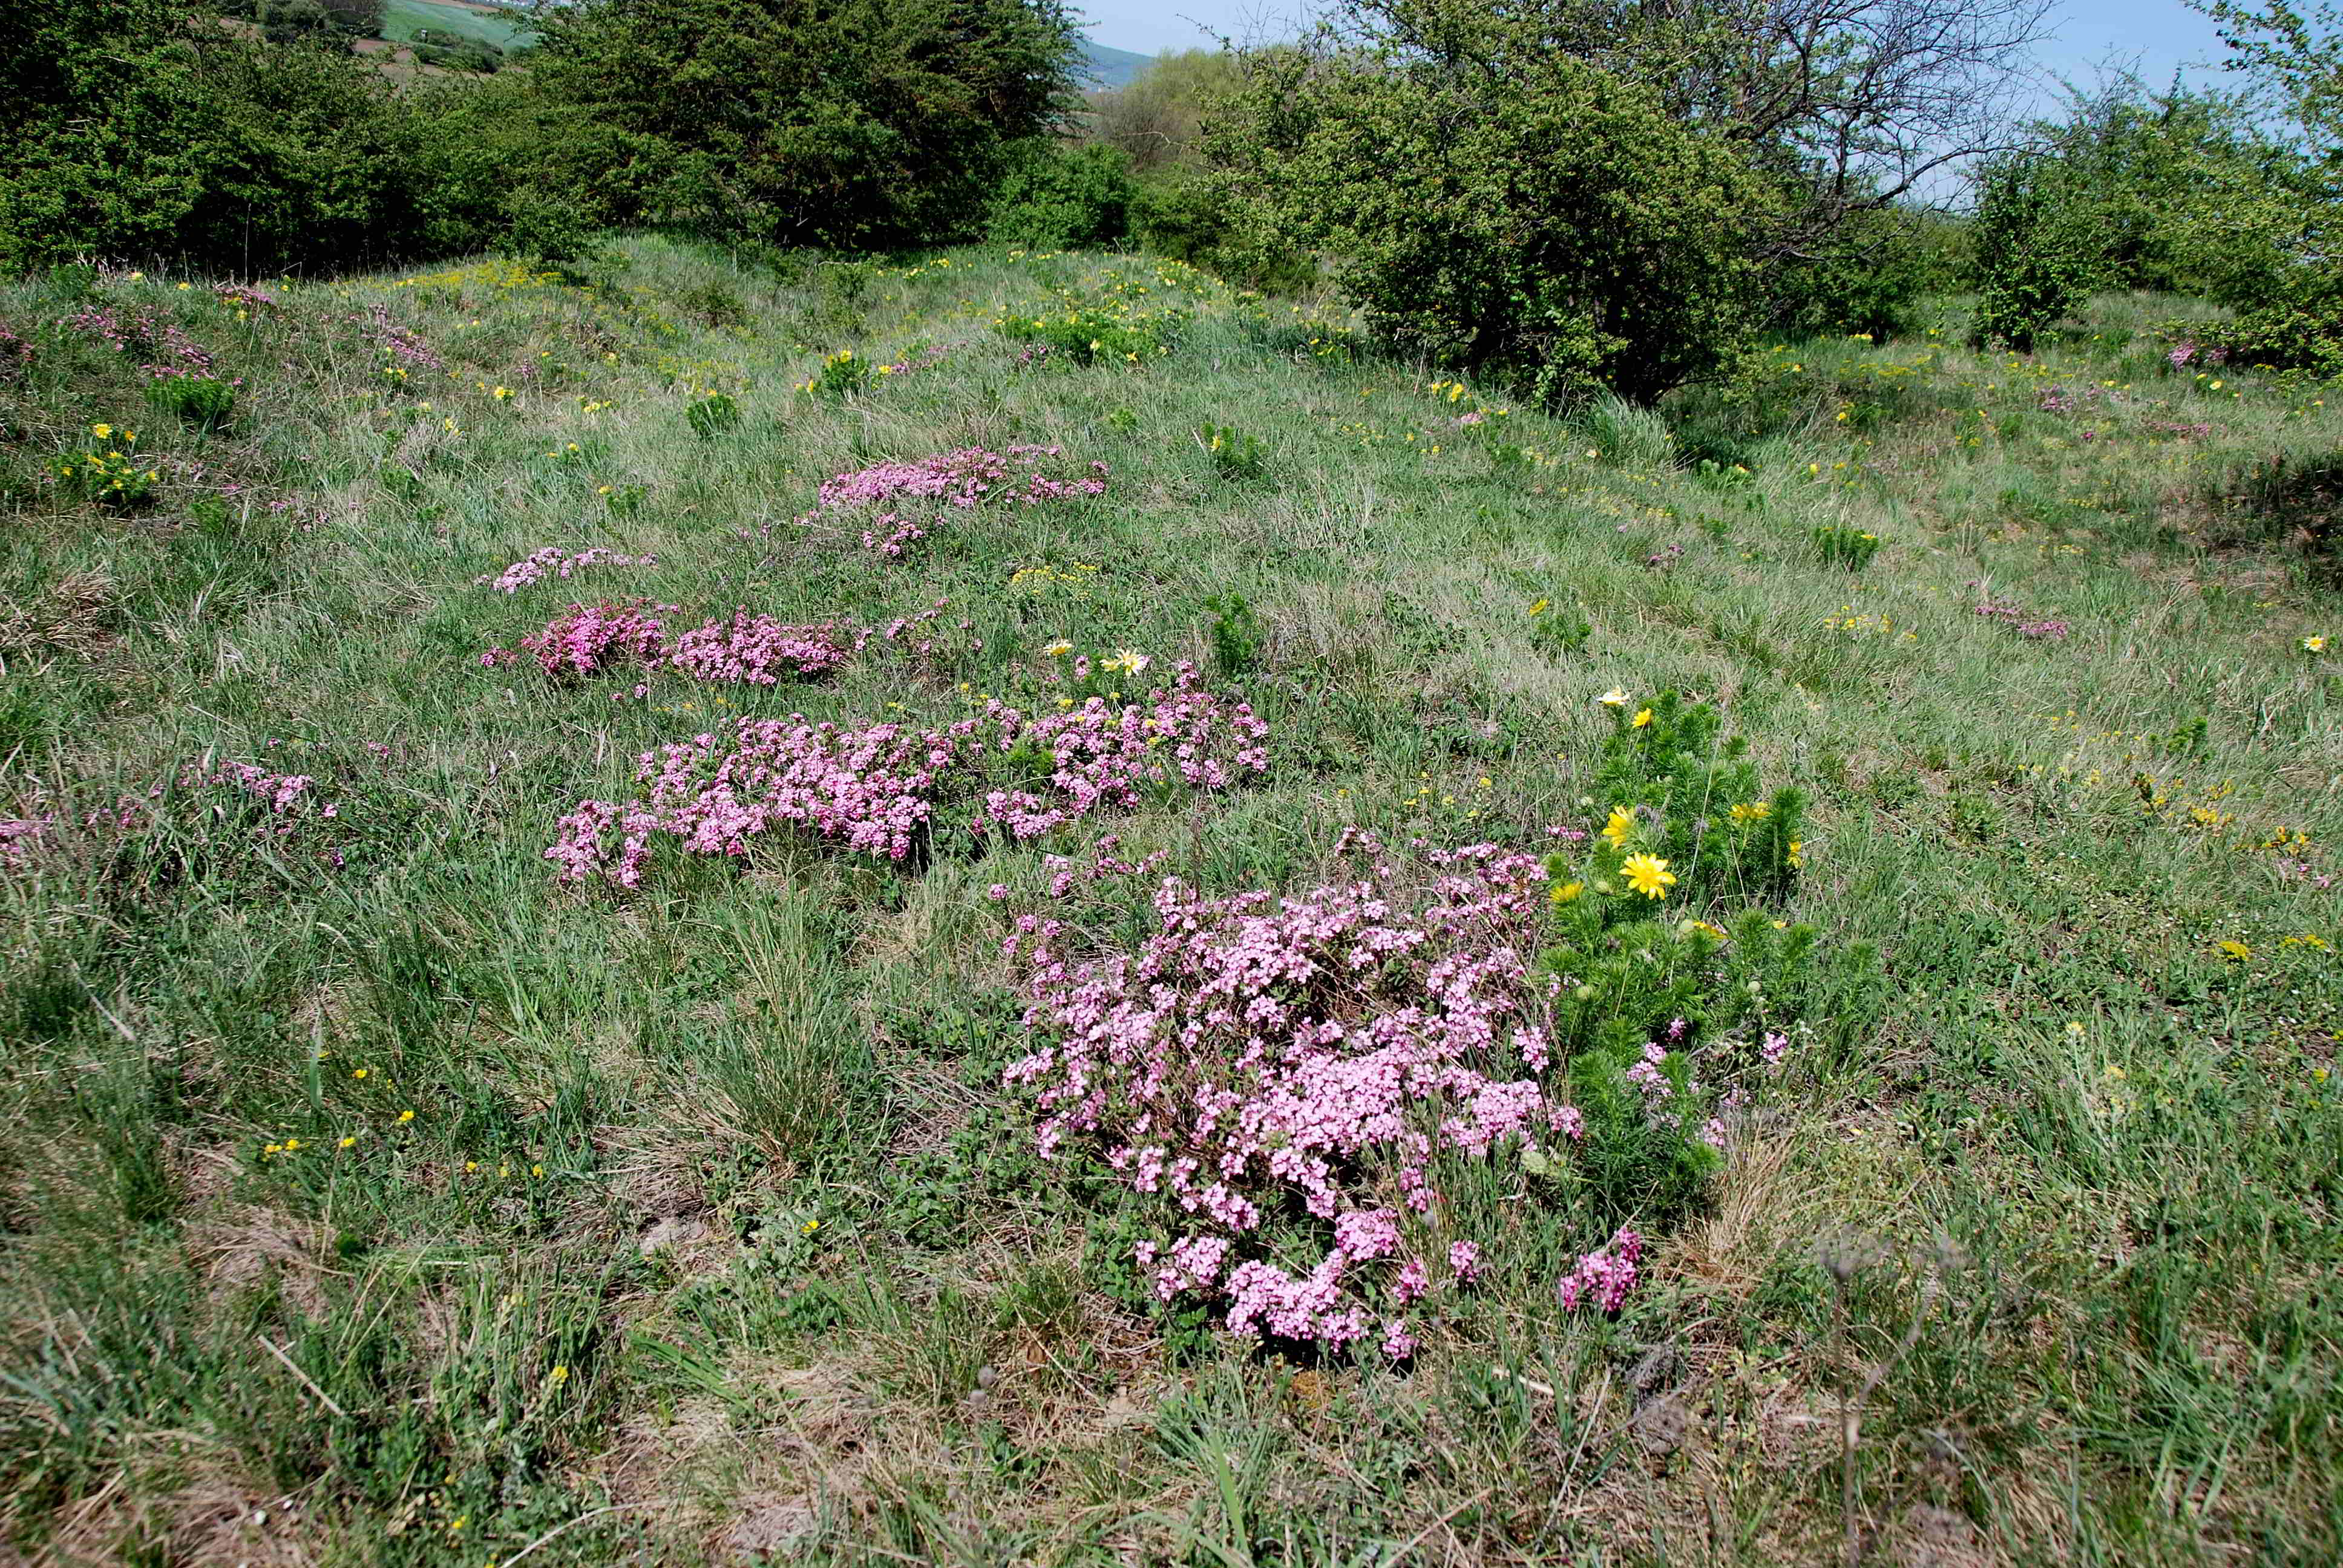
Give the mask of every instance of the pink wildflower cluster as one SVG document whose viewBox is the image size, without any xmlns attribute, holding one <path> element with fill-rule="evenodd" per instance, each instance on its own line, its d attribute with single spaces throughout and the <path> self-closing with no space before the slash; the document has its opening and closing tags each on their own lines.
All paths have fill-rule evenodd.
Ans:
<svg viewBox="0 0 2343 1568">
<path fill-rule="evenodd" d="M 90 307 L 65 319 L 65 325 L 85 335 L 102 339 L 116 353 L 154 357 L 141 367 L 153 378 L 211 377 L 215 357 L 172 322 L 146 311 L 125 317 L 106 307 Z"/>
<path fill-rule="evenodd" d="M 959 345 L 932 345 L 915 351 L 906 351 L 902 357 L 884 367 L 889 376 L 910 374 L 934 367 L 946 359 L 951 348 Z"/>
<path fill-rule="evenodd" d="M 872 633 L 842 628 L 835 622 L 795 626 L 738 608 L 729 621 L 716 619 L 669 639 L 662 617 L 678 608 L 639 599 L 621 604 L 572 605 L 567 612 L 521 641 L 548 675 L 580 677 L 627 666 L 674 668 L 707 683 L 775 686 L 785 678 L 812 678 L 833 671 L 866 644 Z M 499 647 L 482 655 L 482 665 L 492 668 L 515 660 L 518 655 Z"/>
<path fill-rule="evenodd" d="M 573 554 L 556 547 L 546 547 L 507 567 L 501 573 L 482 575 L 475 579 L 476 584 L 493 587 L 509 596 L 550 576 L 566 581 L 576 570 L 596 566 L 646 567 L 657 565 L 656 556 L 628 556 L 596 546 Z"/>
<path fill-rule="evenodd" d="M 1107 488 L 1107 464 L 1093 461 L 1084 472 L 1059 463 L 1064 450 L 1059 446 L 1011 445 L 1000 454 L 972 447 L 909 463 L 890 461 L 837 476 L 820 486 L 817 508 L 798 519 L 801 527 L 813 524 L 829 513 L 854 510 L 873 514 L 860 538 L 864 547 L 890 558 L 901 556 L 909 546 L 930 532 L 946 508 L 971 509 L 981 504 L 1031 505 L 1076 496 L 1096 496 Z M 1067 471 L 1045 472 L 1052 465 Z"/>
<path fill-rule="evenodd" d="M 1181 1232 L 1167 1249 L 1143 1245 L 1137 1255 L 1161 1299 L 1194 1292 L 1221 1300 L 1230 1330 L 1342 1348 L 1366 1339 L 1381 1317 L 1383 1349 L 1400 1356 L 1413 1343 L 1399 1313 L 1438 1284 L 1468 1282 L 1482 1267 L 1477 1244 L 1437 1245 L 1433 1158 L 1442 1149 L 1473 1157 L 1584 1135 L 1581 1116 L 1545 1079 L 1550 983 L 1534 977 L 1545 893 L 1539 860 L 1488 844 L 1423 854 L 1430 878 L 1411 886 L 1372 838 L 1353 832 L 1342 842 L 1373 857 L 1362 878 L 1282 899 L 1262 890 L 1209 900 L 1168 879 L 1155 899 L 1160 929 L 1135 954 L 1071 960 L 1066 924 L 1027 914 L 1007 944 L 1029 974 L 1027 1026 L 1043 1044 L 1006 1070 L 1006 1081 L 1037 1096 L 1040 1151 L 1053 1158 L 1070 1138 L 1091 1141 L 1135 1191 L 1160 1196 Z M 1316 1256 L 1280 1261 L 1265 1234 L 1273 1218 L 1300 1211 L 1317 1223 Z"/>
<path fill-rule="evenodd" d="M 266 803 L 273 816 L 284 818 L 307 795 L 316 779 L 306 774 L 277 774 L 253 764 L 231 761 L 213 765 L 195 764 L 184 769 L 176 780 L 180 788 L 233 788 Z M 318 814 L 328 819 L 337 815 L 338 807 L 329 803 Z M 291 831 L 289 821 L 275 831 Z"/>
<path fill-rule="evenodd" d="M 221 282 L 213 286 L 213 294 L 224 306 L 247 309 L 275 307 L 279 302 L 276 297 L 254 286 Z"/>
<path fill-rule="evenodd" d="M 2200 347 L 2194 339 L 2186 339 L 2170 350 L 2167 357 L 2176 368 L 2184 367 L 2201 357 L 2203 364 L 2217 367 L 2225 363 L 2227 357 L 2227 348 L 2220 346 Z"/>
<path fill-rule="evenodd" d="M 2070 634 L 2071 628 L 2067 620 L 2053 618 L 2032 618 L 2021 608 L 2014 605 L 1996 602 L 1989 594 L 1981 594 L 1979 602 L 1973 608 L 1976 615 L 1997 620 L 2008 626 L 2019 635 L 2032 640 L 2059 641 Z M 1973 582 L 1967 586 L 1982 588 L 1982 583 Z"/>
<path fill-rule="evenodd" d="M 15 332 L 5 321 L 0 321 L 0 371 L 20 372 L 33 364 L 35 357 L 32 345 Z"/>
<path fill-rule="evenodd" d="M 446 363 L 417 333 L 395 321 L 384 307 L 374 304 L 366 316 L 348 318 L 360 326 L 362 334 L 399 365 L 444 371 Z"/>
<path fill-rule="evenodd" d="M 1606 1248 L 1581 1255 L 1575 1270 L 1560 1282 L 1558 1293 L 1564 1311 L 1575 1312 L 1584 1302 L 1606 1313 L 1618 1312 L 1638 1278 L 1638 1263 L 1644 1244 L 1641 1236 L 1632 1229 L 1623 1228 L 1614 1234 Z"/>
<path fill-rule="evenodd" d="M 46 836 L 55 820 L 53 815 L 35 818 L 0 819 L 0 869 L 17 870 L 29 862 L 31 849 L 35 840 Z"/>
<path fill-rule="evenodd" d="M 858 729 L 809 722 L 799 714 L 784 720 L 742 719 L 729 737 L 708 734 L 641 755 L 637 774 L 644 793 L 628 805 L 588 799 L 562 819 L 556 843 L 546 852 L 565 881 L 601 875 L 628 888 L 639 883 L 654 837 L 673 838 L 691 853 L 743 856 L 756 835 L 792 827 L 883 859 L 905 860 L 931 831 L 940 803 L 954 788 L 978 792 L 991 759 L 1038 754 L 1051 769 L 1041 788 L 985 791 L 967 829 L 979 839 L 996 827 L 1022 840 L 1104 807 L 1135 805 L 1142 789 L 1173 784 L 1216 790 L 1266 769 L 1266 729 L 1247 706 L 1200 689 L 1192 668 L 1182 665 L 1175 689 L 1116 709 L 1098 698 L 1078 709 L 1032 718 L 994 700 L 980 714 L 934 731 L 886 723 Z"/>
</svg>

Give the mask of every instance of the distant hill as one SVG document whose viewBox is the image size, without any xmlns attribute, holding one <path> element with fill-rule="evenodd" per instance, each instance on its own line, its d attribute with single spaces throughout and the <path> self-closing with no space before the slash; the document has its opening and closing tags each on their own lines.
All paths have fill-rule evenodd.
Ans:
<svg viewBox="0 0 2343 1568">
<path fill-rule="evenodd" d="M 1092 80 L 1084 85 L 1102 89 L 1116 88 L 1126 85 L 1139 73 L 1152 63 L 1154 56 L 1110 47 L 1085 38 L 1081 41 L 1083 68 Z"/>
</svg>

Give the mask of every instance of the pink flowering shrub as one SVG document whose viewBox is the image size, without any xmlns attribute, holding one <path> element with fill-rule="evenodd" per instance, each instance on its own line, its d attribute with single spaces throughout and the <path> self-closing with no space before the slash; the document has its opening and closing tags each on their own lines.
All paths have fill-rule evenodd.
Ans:
<svg viewBox="0 0 2343 1568">
<path fill-rule="evenodd" d="M 739 608 L 729 622 L 716 620 L 677 637 L 666 662 L 704 682 L 772 686 L 786 678 L 814 678 L 836 670 L 866 644 L 871 635 L 867 628 L 848 633 L 833 622 L 792 626 Z"/>
<path fill-rule="evenodd" d="M 212 376 L 216 357 L 168 317 L 151 311 L 121 313 L 109 307 L 91 306 L 63 320 L 62 326 L 104 342 L 116 353 L 143 361 L 141 367 L 151 378 Z"/>
<path fill-rule="evenodd" d="M 1362 878 L 1282 900 L 1263 891 L 1209 900 L 1168 879 L 1155 899 L 1160 930 L 1134 954 L 1075 960 L 1064 922 L 1024 915 L 1009 946 L 1025 969 L 1036 1050 L 1007 1069 L 1006 1081 L 1034 1094 L 1041 1152 L 1054 1158 L 1071 1139 L 1095 1143 L 1134 1191 L 1157 1197 L 1174 1233 L 1167 1243 L 1142 1241 L 1136 1255 L 1161 1301 L 1193 1293 L 1221 1302 L 1229 1330 L 1344 1349 L 1373 1337 L 1394 1357 L 1413 1347 L 1405 1315 L 1423 1297 L 1461 1284 L 1480 1268 L 1478 1244 L 1445 1235 L 1433 1156 L 1565 1147 L 1586 1131 L 1554 1066 L 1549 981 L 1536 974 L 1545 889 L 1537 859 L 1485 844 L 1428 855 L 1430 883 L 1413 888 L 1381 857 Z M 1354 834 L 1343 847 L 1380 848 Z"/>
<path fill-rule="evenodd" d="M 1557 1290 L 1564 1310 L 1574 1312 L 1584 1303 L 1604 1312 L 1616 1312 L 1637 1281 L 1644 1239 L 1634 1230 L 1623 1227 L 1615 1232 L 1609 1244 L 1597 1251 L 1581 1255 L 1576 1269 L 1563 1279 Z"/>
<path fill-rule="evenodd" d="M 1980 589 L 1980 601 L 1972 608 L 1976 615 L 2000 622 L 2028 640 L 2044 641 L 2060 641 L 2069 635 L 2071 628 L 2067 621 L 2056 618 L 2035 617 L 2015 605 L 1995 601 L 1989 594 L 1982 591 L 1985 586 L 1980 580 L 1967 585 Z"/>
<path fill-rule="evenodd" d="M 1471 1170 L 1500 1162 L 1494 1181 L 1574 1211 L 1579 1234 L 1613 1235 L 1606 1248 L 1580 1254 L 1557 1288 L 1564 1305 L 1618 1312 L 1636 1282 L 1644 1223 L 1667 1221 L 1694 1205 L 1751 1097 L 1783 1070 L 1795 1024 L 1811 1009 L 1831 1008 L 1853 1026 L 1875 970 L 1868 949 L 1819 960 L 1813 929 L 1777 920 L 1755 899 L 1796 864 L 1797 840 L 1776 845 L 1762 829 L 1798 814 L 1789 791 L 1765 799 L 1736 748 L 1705 746 L 1715 715 L 1663 694 L 1640 725 L 1626 720 L 1606 762 L 1600 831 L 1557 824 L 1546 836 L 1566 847 L 1544 859 L 1487 843 L 1399 858 L 1355 829 L 1342 843 L 1358 874 L 1288 897 L 1260 890 L 1212 899 L 1169 879 L 1155 896 L 1156 931 L 1132 953 L 1083 951 L 1081 921 L 1028 912 L 1005 944 L 1024 977 L 1031 1049 L 1004 1076 L 1034 1097 L 1038 1152 L 1053 1160 L 1092 1150 L 1147 1216 L 1123 1227 L 1146 1290 L 1161 1304 L 1208 1302 L 1230 1332 L 1347 1352 L 1369 1343 L 1396 1360 L 1413 1351 L 1419 1302 L 1471 1283 L 1520 1230 Z M 1696 838 L 1745 869 L 1708 896 L 1740 902 L 1727 928 L 1665 907 L 1664 849 Z M 1065 862 L 1049 890 L 1062 900 L 1081 878 Z M 1678 789 L 1689 765 L 1714 789 Z"/>
<path fill-rule="evenodd" d="M 835 515 L 852 513 L 868 518 L 860 536 L 864 548 L 895 558 L 955 511 L 970 511 L 982 505 L 1032 506 L 1047 501 L 1102 494 L 1107 487 L 1107 464 L 1094 461 L 1081 468 L 1064 461 L 1061 446 L 1011 445 L 999 453 L 973 447 L 910 462 L 889 461 L 836 476 L 820 486 L 816 508 L 798 519 L 800 526 L 812 526 Z"/>
<path fill-rule="evenodd" d="M 970 812 L 960 824 L 971 840 L 998 831 L 1025 840 L 1103 808 L 1135 806 L 1151 789 L 1222 789 L 1267 768 L 1266 729 L 1246 704 L 1202 690 L 1192 667 L 1182 666 L 1173 689 L 1118 708 L 1099 698 L 1075 708 L 1033 717 L 992 699 L 980 714 L 936 731 L 888 723 L 857 729 L 804 719 L 741 719 L 727 736 L 706 734 L 640 756 L 637 777 L 642 793 L 628 804 L 586 799 L 563 819 L 548 855 L 565 881 L 601 876 L 628 888 L 640 883 L 654 840 L 675 839 L 687 853 L 744 857 L 756 836 L 778 829 L 800 830 L 880 859 L 905 861 L 930 843 L 942 813 L 955 805 Z"/>
<path fill-rule="evenodd" d="M 655 606 L 640 599 L 621 605 L 604 602 L 589 607 L 576 604 L 540 630 L 522 638 L 522 648 L 531 653 L 547 675 L 580 677 L 610 670 L 621 664 L 656 664 L 667 656 L 663 622 L 656 612 L 673 612 L 675 606 Z M 515 656 L 498 648 L 483 656 L 484 665 L 495 666 Z"/>
<path fill-rule="evenodd" d="M 509 596 L 550 576 L 566 580 L 578 569 L 597 566 L 647 567 L 658 564 L 656 556 L 628 556 L 595 546 L 573 554 L 556 547 L 546 547 L 508 566 L 501 573 L 483 575 L 475 579 L 477 584 L 491 586 Z"/>
<path fill-rule="evenodd" d="M 871 631 L 842 628 L 835 622 L 795 626 L 739 608 L 729 621 L 714 620 L 669 638 L 662 618 L 678 608 L 638 599 L 622 604 L 572 605 L 567 612 L 521 641 L 548 676 L 582 677 L 621 668 L 674 668 L 705 683 L 773 686 L 787 678 L 814 678 L 835 670 L 870 640 Z M 498 647 L 482 655 L 482 664 L 491 668 L 518 659 L 518 654 Z"/>
</svg>

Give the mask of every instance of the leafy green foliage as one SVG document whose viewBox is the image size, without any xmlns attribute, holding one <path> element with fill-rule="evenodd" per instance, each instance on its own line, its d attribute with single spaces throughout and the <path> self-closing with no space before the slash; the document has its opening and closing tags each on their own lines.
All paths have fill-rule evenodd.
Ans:
<svg viewBox="0 0 2343 1568">
<path fill-rule="evenodd" d="M 1095 146 L 1068 147 L 1039 139 L 1014 149 L 996 184 L 987 224 L 988 236 L 997 242 L 1035 249 L 1093 248 L 1114 245 L 1127 236 L 1138 186 L 1130 175 L 1128 158 L 1115 148 Z"/>
<path fill-rule="evenodd" d="M 1977 344 L 2006 346 L 2020 352 L 2031 351 L 2036 338 L 2081 303 L 2102 268 L 2089 212 L 2077 210 L 2056 161 L 2035 154 L 2002 158 L 1986 170 L 1975 235 L 1979 295 L 1971 333 Z"/>
<path fill-rule="evenodd" d="M 158 410 L 199 429 L 216 430 L 225 426 L 231 418 L 236 399 L 236 387 L 230 383 L 209 376 L 165 377 L 149 382 L 147 398 Z"/>
<path fill-rule="evenodd" d="M 655 217 L 769 242 L 870 247 L 970 233 L 981 226 L 993 183 L 1018 147 L 1060 128 L 1071 105 L 1072 25 L 1058 5 L 1021 0 L 850 0 L 818 9 L 774 0 L 590 0 L 548 15 L 530 73 L 538 91 L 577 112 L 612 138 L 596 176 L 624 218 Z"/>
<path fill-rule="evenodd" d="M 1196 431 L 1197 443 L 1205 452 L 1215 474 L 1224 481 L 1256 482 L 1268 477 L 1267 457 L 1256 436 L 1224 426 L 1207 425 Z"/>
<path fill-rule="evenodd" d="M 685 409 L 686 423 L 694 434 L 704 439 L 709 439 L 738 428 L 742 419 L 737 399 L 727 393 L 712 393 L 688 405 Z"/>
<path fill-rule="evenodd" d="M 1794 262 L 1780 262 L 1772 270 L 1767 294 L 1768 312 L 1776 329 L 1791 335 L 1866 335 L 1880 340 L 1912 331 L 1924 302 L 1959 285 L 1970 271 L 1966 225 L 1937 216 L 1888 206 L 1855 212 L 1811 246 Z"/>
<path fill-rule="evenodd" d="M 1215 671 L 1229 677 L 1242 677 L 1258 669 L 1267 639 L 1267 628 L 1245 596 L 1232 590 L 1206 597 L 1202 602 L 1213 618 L 1207 629 Z"/>
<path fill-rule="evenodd" d="M 1882 540 L 1876 533 L 1843 525 L 1824 525 L 1816 528 L 1812 536 L 1816 548 L 1825 564 L 1838 566 L 1849 571 L 1859 571 L 1865 568 L 1881 548 Z"/>
<path fill-rule="evenodd" d="M 1724 371 L 1750 342 L 1756 269 L 1743 239 L 1772 197 L 1731 146 L 1666 115 L 1655 93 L 1548 47 L 1534 24 L 1492 16 L 1482 23 L 1473 63 L 1413 53 L 1391 37 L 1373 55 L 1275 51 L 1256 60 L 1243 93 L 1210 140 L 1219 159 L 1251 171 L 1245 200 L 1254 226 L 1333 251 L 1341 282 L 1377 332 L 1403 351 L 1503 382 L 1546 403 L 1566 402 L 1606 387 L 1638 401 Z"/>
</svg>

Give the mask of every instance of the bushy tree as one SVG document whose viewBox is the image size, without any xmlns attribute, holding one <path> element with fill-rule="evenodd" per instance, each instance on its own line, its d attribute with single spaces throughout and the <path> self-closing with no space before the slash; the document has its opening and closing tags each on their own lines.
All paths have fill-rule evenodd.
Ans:
<svg viewBox="0 0 2343 1568">
<path fill-rule="evenodd" d="M 1091 137 L 1125 154 L 1138 174 L 1201 164 L 1200 142 L 1204 122 L 1215 103 L 1237 91 L 1244 77 L 1239 57 L 1227 51 L 1192 50 L 1164 53 L 1121 87 L 1091 95 L 1087 127 Z"/>
<path fill-rule="evenodd" d="M 1670 0 L 1664 5 L 1624 4 L 1618 0 L 1334 0 L 1324 30 L 1341 45 L 1439 65 L 1460 73 L 1504 71 L 1506 59 L 1539 52 L 1569 57 L 1649 89 L 1667 116 L 1728 143 L 1775 185 L 1775 196 L 1745 214 L 1746 249 L 1756 264 L 1764 311 L 1779 320 L 1805 312 L 1834 288 L 1865 280 L 1845 261 L 1883 233 L 1876 216 L 1924 200 L 1947 184 L 1941 172 L 2004 146 L 2014 107 L 2032 89 L 2028 76 L 2051 0 Z M 1878 315 L 1880 286 L 1906 270 L 1893 268 L 1830 316 Z"/>
<path fill-rule="evenodd" d="M 0 7 L 0 92 L 23 113 L 0 147 L 0 267 L 26 267 L 87 255 L 121 258 L 161 258 L 247 274 L 304 266 L 344 266 L 482 246 L 503 232 L 506 191 L 530 186 L 528 163 L 507 163 L 490 182 L 462 168 L 468 145 L 443 134 L 458 101 L 444 89 L 403 91 L 349 53 L 302 44 L 274 45 L 221 27 L 212 11 L 168 0 L 123 0 L 103 6 Z"/>
<path fill-rule="evenodd" d="M 1246 197 L 1253 225 L 1333 252 L 1342 284 L 1383 337 L 1437 364 L 1500 377 L 1552 402 L 1607 387 L 1636 400 L 1719 373 L 1752 338 L 1758 270 L 1747 239 L 1771 218 L 1775 190 L 1726 140 L 1669 114 L 1654 91 L 1550 47 L 1540 30 L 1483 7 L 1467 49 L 1429 50 L 1394 43 L 1272 52 L 1252 61 L 1245 90 L 1208 137 L 1220 162 L 1247 170 Z"/>
<path fill-rule="evenodd" d="M 2088 211 L 2071 201 L 2066 171 L 2053 155 L 2025 153 L 1996 159 L 1983 171 L 1975 236 L 1979 297 L 1971 334 L 1978 343 L 2029 353 L 2037 338 L 2086 298 L 2101 271 L 2098 240 Z"/>
<path fill-rule="evenodd" d="M 2190 0 L 2215 18 L 2231 52 L 2228 66 L 2248 84 L 2258 108 L 2283 118 L 2302 151 L 2298 174 L 2284 189 L 2262 188 L 2253 203 L 2230 203 L 2237 221 L 2269 237 L 2280 259 L 2264 287 L 2230 290 L 2241 311 L 2231 327 L 2197 335 L 2207 347 L 2221 347 L 2246 363 L 2307 371 L 2322 377 L 2343 377 L 2343 236 L 2338 233 L 2338 174 L 2343 174 L 2343 12 L 2327 3 L 2299 11 L 2281 0 L 2251 5 L 2233 0 Z"/>
<path fill-rule="evenodd" d="M 1862 334 L 1883 339 L 1909 330 L 1921 306 L 1933 296 L 1962 286 L 1970 278 L 1970 226 L 1966 221 L 1928 209 L 1894 206 L 1859 210 L 1805 246 L 1793 265 L 1774 268 L 1767 286 L 1767 319 L 1775 331 L 1805 336 Z"/>
<path fill-rule="evenodd" d="M 616 156 L 598 182 L 632 216 L 674 220 L 778 244 L 873 246 L 966 235 L 981 226 L 992 182 L 1019 144 L 1061 130 L 1078 101 L 1071 84 L 1077 35 L 1059 0 L 586 0 L 546 15 L 532 69 L 541 93 L 612 134 Z"/>
<path fill-rule="evenodd" d="M 1127 156 L 1117 148 L 1095 145 L 1075 146 L 1037 140 L 1012 150 L 996 186 L 987 226 L 988 237 L 1001 243 L 1041 249 L 1097 247 L 1120 244 L 1129 235 L 1132 206 L 1139 192 Z"/>
</svg>

